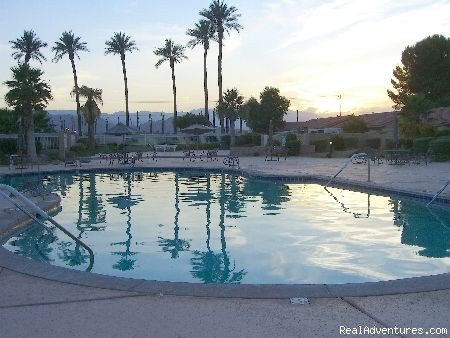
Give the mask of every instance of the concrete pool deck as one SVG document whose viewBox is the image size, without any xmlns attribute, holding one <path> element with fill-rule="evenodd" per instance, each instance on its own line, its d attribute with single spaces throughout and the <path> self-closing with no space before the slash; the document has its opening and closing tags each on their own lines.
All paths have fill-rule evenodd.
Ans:
<svg viewBox="0 0 450 338">
<path fill-rule="evenodd" d="M 314 290 L 308 286 L 281 286 L 277 292 L 264 288 L 240 286 L 243 293 L 227 299 L 229 286 L 216 286 L 198 285 L 200 289 L 213 291 L 204 294 L 171 292 L 168 286 L 155 284 L 151 287 L 146 282 L 125 280 L 112 277 L 99 276 L 96 283 L 89 279 L 94 276 L 37 263 L 9 253 L 0 248 L 0 333 L 7 337 L 26 336 L 47 337 L 56 336 L 84 337 L 89 336 L 200 337 L 338 337 L 340 326 L 350 327 L 405 328 L 450 328 L 449 310 L 450 300 L 450 274 L 397 281 L 393 283 L 368 283 L 359 287 L 360 293 L 346 292 L 347 286 L 315 286 Z M 431 196 L 450 179 L 450 163 L 433 163 L 426 165 L 391 166 L 384 164 L 372 166 L 370 187 L 394 189 Z M 289 177 L 315 175 L 325 178 L 334 175 L 347 159 L 288 158 L 279 162 L 267 162 L 262 158 L 249 157 L 239 160 L 243 171 L 255 176 L 270 175 Z M 149 159 L 137 163 L 136 167 L 169 168 L 203 168 L 226 169 L 222 162 L 191 162 L 177 158 L 160 158 L 156 162 Z M 339 177 L 366 186 L 367 165 L 351 165 Z M 44 172 L 79 169 L 58 165 L 43 165 L 33 170 Z M 80 169 L 112 168 L 103 161 L 95 160 Z M 288 299 L 294 297 L 309 297 L 310 305 L 291 305 Z M 2 223 L 6 224 L 8 215 L 16 215 L 10 211 L 2 214 Z M 0 167 L 0 174 L 11 173 L 7 167 Z M 1 202 L 0 209 L 4 210 L 12 207 Z M 442 196 L 450 198 L 450 188 Z M 372 337 L 396 336 L 376 334 Z M 414 336 L 411 332 L 399 336 Z M 225 298 L 211 297 L 214 293 Z M 112 166 L 123 169 L 123 164 Z"/>
</svg>

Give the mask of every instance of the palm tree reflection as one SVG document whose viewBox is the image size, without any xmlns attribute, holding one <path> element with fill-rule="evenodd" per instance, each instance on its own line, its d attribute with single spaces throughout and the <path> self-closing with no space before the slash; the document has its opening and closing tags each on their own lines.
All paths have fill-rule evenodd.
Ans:
<svg viewBox="0 0 450 338">
<path fill-rule="evenodd" d="M 207 195 L 209 198 L 207 199 L 206 214 L 207 219 L 206 226 L 206 231 L 207 235 L 206 244 L 207 251 L 201 251 L 195 250 L 193 253 L 194 257 L 191 260 L 192 269 L 191 272 L 194 278 L 200 279 L 205 283 L 239 283 L 247 273 L 244 269 L 234 272 L 234 265 L 232 270 L 230 267 L 230 260 L 226 249 L 225 228 L 225 204 L 227 200 L 226 192 L 225 188 L 226 182 L 224 173 L 223 175 L 222 173 L 219 199 L 220 207 L 220 219 L 219 226 L 221 230 L 221 253 L 214 253 L 210 246 L 211 230 L 210 232 L 211 216 L 211 201 L 213 198 L 211 193 L 210 180 L 210 174 L 207 178 Z"/>
<path fill-rule="evenodd" d="M 163 252 L 168 252 L 171 254 L 171 258 L 175 259 L 179 257 L 179 252 L 185 251 L 189 249 L 190 245 L 188 241 L 183 239 L 179 239 L 179 216 L 180 212 L 179 203 L 179 175 L 177 172 L 175 175 L 175 207 L 174 230 L 174 235 L 173 239 L 169 239 L 161 237 L 157 237 L 159 238 L 158 242 L 160 247 L 161 247 Z"/>
</svg>

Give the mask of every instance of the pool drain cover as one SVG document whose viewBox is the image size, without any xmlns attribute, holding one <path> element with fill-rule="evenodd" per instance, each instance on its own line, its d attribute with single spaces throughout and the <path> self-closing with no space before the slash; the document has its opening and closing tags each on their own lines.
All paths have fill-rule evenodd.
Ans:
<svg viewBox="0 0 450 338">
<path fill-rule="evenodd" d="M 291 304 L 304 305 L 309 305 L 310 303 L 308 299 L 309 298 L 304 297 L 301 297 L 297 298 L 290 298 L 290 302 Z"/>
</svg>

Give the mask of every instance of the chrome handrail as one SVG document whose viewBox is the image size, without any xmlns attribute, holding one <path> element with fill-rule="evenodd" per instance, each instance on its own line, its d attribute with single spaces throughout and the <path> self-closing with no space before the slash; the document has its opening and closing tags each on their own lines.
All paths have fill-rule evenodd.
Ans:
<svg viewBox="0 0 450 338">
<path fill-rule="evenodd" d="M 76 237 L 61 225 L 57 222 L 44 211 L 34 203 L 22 194 L 12 187 L 4 184 L 0 184 L 0 195 L 19 209 L 36 222 L 40 225 L 44 227 L 48 232 L 52 233 L 52 230 L 44 224 L 45 221 L 48 221 L 88 251 L 90 256 L 90 262 L 88 267 L 85 271 L 91 271 L 94 263 L 94 254 L 91 248 L 82 241 Z M 45 220 L 43 222 L 34 215 L 22 205 L 17 202 L 9 196 L 11 195 L 19 199 L 23 204 L 39 216 Z M 1 190 L 5 190 L 10 194 L 7 194 Z"/>
<path fill-rule="evenodd" d="M 450 183 L 450 179 L 440 190 L 436 192 L 436 193 L 431 200 L 431 201 L 426 204 L 427 207 L 442 193 Z"/>
<path fill-rule="evenodd" d="M 349 165 L 347 164 L 350 164 L 354 158 L 358 158 L 365 157 L 367 158 L 368 166 L 368 182 L 370 182 L 370 160 L 367 154 L 365 153 L 358 153 L 351 156 L 351 157 L 342 167 L 327 183 L 324 187 L 328 187 L 331 182 Z"/>
</svg>

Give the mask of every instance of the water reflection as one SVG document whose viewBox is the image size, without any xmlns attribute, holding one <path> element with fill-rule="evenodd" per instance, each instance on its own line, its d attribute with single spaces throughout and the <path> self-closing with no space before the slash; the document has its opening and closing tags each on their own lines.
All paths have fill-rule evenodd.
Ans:
<svg viewBox="0 0 450 338">
<path fill-rule="evenodd" d="M 261 273 L 256 268 L 268 263 L 261 262 L 255 265 L 251 260 L 260 259 L 260 253 L 266 246 L 279 245 L 273 252 L 282 260 L 286 257 L 294 257 L 299 243 L 308 243 L 315 236 L 330 236 L 314 218 L 335 209 L 338 214 L 334 217 L 344 222 L 357 222 L 363 226 L 369 221 L 378 222 L 377 196 L 367 194 L 357 193 L 339 189 L 328 192 L 334 201 L 327 196 L 317 197 L 314 189 L 307 185 L 283 184 L 279 182 L 254 180 L 237 175 L 188 172 L 170 173 L 147 172 L 140 173 L 60 175 L 44 176 L 40 178 L 47 189 L 57 192 L 63 197 L 61 217 L 72 213 L 75 217 L 72 232 L 97 251 L 105 252 L 105 247 L 111 248 L 111 252 L 106 252 L 112 258 L 104 258 L 112 270 L 136 273 L 147 268 L 148 278 L 152 278 L 153 264 L 137 264 L 148 257 L 161 266 L 180 263 L 177 272 L 191 276 L 182 278 L 207 283 L 242 283 L 249 276 Z M 421 202 L 390 198 L 389 202 L 390 210 L 383 210 L 388 215 L 387 226 L 401 231 L 400 241 L 403 245 L 416 247 L 418 256 L 433 258 L 450 257 L 450 233 L 449 226 L 450 214 L 447 209 L 434 208 L 430 213 Z M 62 262 L 66 265 L 80 268 L 88 263 L 89 255 L 79 245 L 68 240 L 58 232 L 49 235 L 40 227 L 32 226 L 10 240 L 5 247 L 22 255 L 43 261 Z M 307 215 L 295 217 L 297 209 L 308 203 L 318 207 L 317 215 L 311 211 Z M 350 260 L 351 255 L 342 254 L 340 264 L 349 269 L 354 262 Z M 300 224 L 283 228 L 286 217 Z M 259 228 L 253 222 L 268 222 L 271 227 Z M 13 178 L 6 184 L 24 184 L 19 178 Z M 345 241 L 345 234 L 336 234 L 335 241 Z M 308 218 L 310 224 L 303 229 L 303 218 Z M 238 232 L 242 244 L 237 245 L 235 236 Z M 362 213 L 355 212 L 354 207 L 365 209 Z M 342 247 L 348 246 L 351 250 L 352 244 L 338 243 Z M 286 264 L 297 264 L 294 258 Z M 296 238 L 294 244 L 288 242 L 290 238 Z M 253 241 L 257 246 L 245 244 Z M 341 229 L 334 228 L 335 233 Z M 142 278 L 147 276 L 135 275 Z"/>
</svg>

